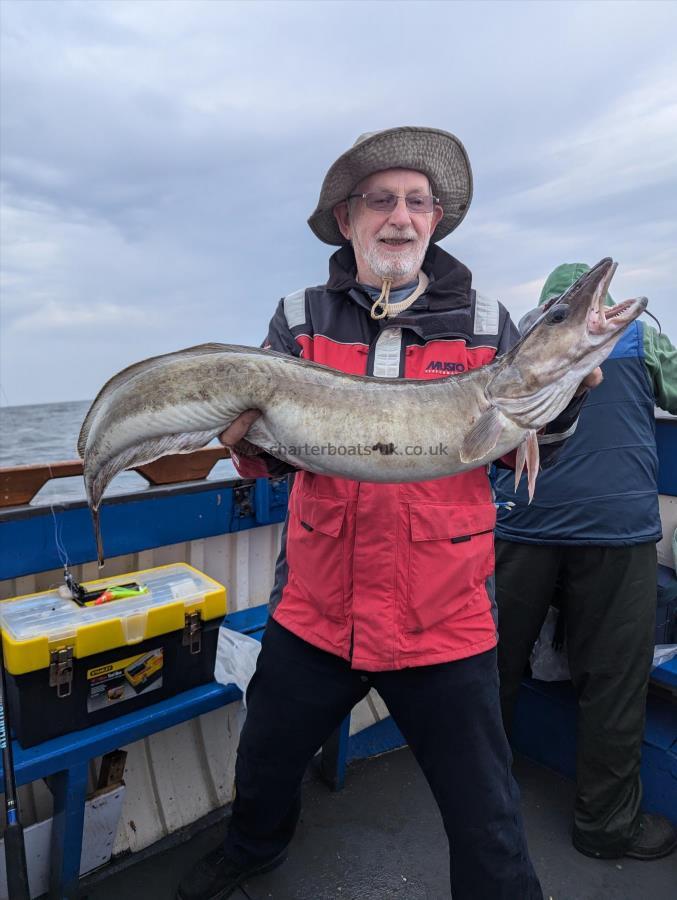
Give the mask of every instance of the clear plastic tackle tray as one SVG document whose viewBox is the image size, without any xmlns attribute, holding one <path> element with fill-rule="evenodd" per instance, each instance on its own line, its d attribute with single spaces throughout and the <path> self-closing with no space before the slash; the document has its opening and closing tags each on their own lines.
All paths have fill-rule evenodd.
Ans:
<svg viewBox="0 0 677 900">
<path fill-rule="evenodd" d="M 89 594 L 132 582 L 145 587 L 147 592 L 97 605 L 79 605 L 62 587 L 0 602 L 0 622 L 6 669 L 16 675 L 49 665 L 49 651 L 68 644 L 74 646 L 74 656 L 82 657 L 120 646 L 128 645 L 184 627 L 186 614 L 197 613 L 205 621 L 224 616 L 226 608 L 225 587 L 187 564 L 178 563 L 88 582 L 82 585 Z"/>
</svg>

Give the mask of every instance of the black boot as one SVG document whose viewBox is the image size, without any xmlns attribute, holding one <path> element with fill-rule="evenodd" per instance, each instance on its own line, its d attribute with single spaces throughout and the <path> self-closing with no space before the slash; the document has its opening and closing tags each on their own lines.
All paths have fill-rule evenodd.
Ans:
<svg viewBox="0 0 677 900">
<path fill-rule="evenodd" d="M 247 865 L 239 865 L 226 858 L 222 848 L 217 848 L 199 861 L 184 877 L 181 881 L 176 894 L 176 900 L 223 900 L 228 897 L 249 878 L 272 870 L 284 862 L 287 855 L 286 849 L 272 859 Z"/>
<path fill-rule="evenodd" d="M 677 845 L 677 833 L 669 820 L 663 816 L 654 814 L 641 814 L 638 833 L 625 853 L 625 856 L 641 860 L 650 860 L 662 858 L 670 854 Z"/>
<path fill-rule="evenodd" d="M 629 857 L 646 861 L 657 859 L 667 856 L 677 847 L 677 833 L 669 820 L 662 815 L 641 813 L 640 817 L 638 831 L 625 851 L 605 849 L 598 850 L 582 845 L 574 833 L 573 844 L 578 851 L 587 856 L 600 859 L 616 859 L 624 857 Z"/>
</svg>

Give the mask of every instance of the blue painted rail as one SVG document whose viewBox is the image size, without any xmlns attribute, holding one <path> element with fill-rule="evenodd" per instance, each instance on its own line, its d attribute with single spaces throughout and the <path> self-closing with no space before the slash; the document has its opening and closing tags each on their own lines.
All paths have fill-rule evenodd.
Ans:
<svg viewBox="0 0 677 900">
<path fill-rule="evenodd" d="M 147 488 L 136 493 L 105 499 L 101 509 L 101 526 L 106 556 L 110 558 L 153 548 L 235 532 L 285 521 L 288 495 L 286 479 L 269 480 L 261 478 L 254 480 L 229 480 Z M 19 507 L 0 510 L 0 581 L 58 568 L 63 565 L 55 539 L 56 528 L 62 546 L 67 547 L 70 564 L 75 565 L 96 560 L 96 551 L 90 514 L 85 501 L 73 501 L 52 506 Z"/>
</svg>

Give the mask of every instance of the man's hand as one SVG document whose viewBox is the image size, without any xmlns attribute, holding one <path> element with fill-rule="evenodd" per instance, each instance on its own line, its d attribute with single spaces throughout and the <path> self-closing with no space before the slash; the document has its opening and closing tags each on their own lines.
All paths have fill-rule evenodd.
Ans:
<svg viewBox="0 0 677 900">
<path fill-rule="evenodd" d="M 243 412 L 230 424 L 226 430 L 219 435 L 219 439 L 222 444 L 239 454 L 245 456 L 255 456 L 262 450 L 244 439 L 252 425 L 261 415 L 260 409 L 251 409 Z"/>
<path fill-rule="evenodd" d="M 583 379 L 583 380 L 573 396 L 579 396 L 587 390 L 597 387 L 603 380 L 603 373 L 601 367 L 597 367 Z"/>
</svg>

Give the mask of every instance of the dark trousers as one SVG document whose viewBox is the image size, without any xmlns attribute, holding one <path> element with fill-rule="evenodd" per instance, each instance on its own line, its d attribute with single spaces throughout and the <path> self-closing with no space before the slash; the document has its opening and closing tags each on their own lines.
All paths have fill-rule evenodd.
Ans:
<svg viewBox="0 0 677 900">
<path fill-rule="evenodd" d="M 451 885 L 454 900 L 541 900 L 542 893 L 528 855 L 519 804 L 519 793 L 511 772 L 511 755 L 501 720 L 495 650 L 450 663 L 390 672 L 369 673 L 352 670 L 346 661 L 313 647 L 271 620 L 266 630 L 256 670 L 247 693 L 248 711 L 237 755 L 235 800 L 225 853 L 242 864 L 278 854 L 292 839 L 300 811 L 300 788 L 305 769 L 316 752 L 354 706 L 375 686 L 410 746 L 427 779 L 441 811 L 450 846 Z"/>
<path fill-rule="evenodd" d="M 499 642 L 498 653 L 503 717 L 509 735 L 519 686 L 532 648 L 555 594 L 565 609 L 569 667 L 578 705 L 577 736 L 577 791 L 574 814 L 574 834 L 577 844 L 588 850 L 624 853 L 638 829 L 641 798 L 640 764 L 647 690 L 653 653 L 656 603 L 656 548 L 654 543 L 626 547 L 529 545 L 496 540 L 496 595 L 499 619 Z"/>
</svg>

